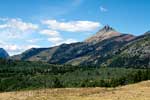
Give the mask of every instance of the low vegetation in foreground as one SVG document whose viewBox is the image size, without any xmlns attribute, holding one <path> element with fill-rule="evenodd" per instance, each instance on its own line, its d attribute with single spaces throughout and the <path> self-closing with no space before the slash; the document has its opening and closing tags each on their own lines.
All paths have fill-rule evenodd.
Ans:
<svg viewBox="0 0 150 100">
<path fill-rule="evenodd" d="M 150 81 L 146 81 L 140 83 L 129 85 L 121 87 L 111 88 L 102 88 L 98 87 L 94 88 L 68 88 L 46 89 L 34 90 L 30 91 L 26 91 L 12 92 L 0 93 L 0 100 L 150 100 Z"/>
<path fill-rule="evenodd" d="M 64 88 L 85 87 L 115 87 L 120 85 L 124 85 L 138 82 L 150 79 L 150 70 L 148 69 L 143 69 L 123 68 L 107 68 L 101 67 L 81 66 L 60 65 L 53 65 L 45 63 L 39 62 L 25 62 L 19 61 L 5 60 L 1 59 L 0 62 L 0 91 L 3 92 L 8 91 L 29 90 L 33 89 L 50 88 Z"/>
</svg>

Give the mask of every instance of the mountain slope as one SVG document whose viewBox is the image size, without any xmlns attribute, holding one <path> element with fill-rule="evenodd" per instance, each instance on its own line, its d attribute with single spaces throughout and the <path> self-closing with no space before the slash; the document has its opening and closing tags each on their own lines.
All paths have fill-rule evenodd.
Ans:
<svg viewBox="0 0 150 100">
<path fill-rule="evenodd" d="M 21 54 L 11 57 L 14 59 L 21 60 L 38 61 L 42 61 L 54 64 L 63 64 L 82 65 L 87 65 L 89 64 L 94 65 L 98 65 L 104 61 L 107 57 L 107 56 L 111 54 L 116 50 L 120 48 L 130 41 L 135 38 L 133 35 L 119 33 L 109 26 L 104 26 L 97 34 L 89 38 L 83 42 L 80 42 L 68 44 L 62 44 L 62 45 L 50 48 L 42 48 L 32 49 L 28 50 Z"/>
<path fill-rule="evenodd" d="M 7 52 L 2 48 L 0 48 L 0 58 L 8 58 L 9 56 Z"/>
<path fill-rule="evenodd" d="M 89 48 L 92 50 L 90 51 L 84 55 L 71 60 L 67 62 L 68 64 L 79 65 L 79 64 L 82 65 L 97 65 L 101 64 L 111 55 L 118 49 L 122 47 L 129 42 L 134 38 L 134 36 L 126 34 L 122 34 L 122 35 L 114 37 L 98 42 L 93 44 L 91 42 L 91 46 L 89 46 L 86 48 L 85 49 Z"/>
<path fill-rule="evenodd" d="M 21 54 L 17 55 L 11 57 L 11 59 L 17 60 L 32 61 L 42 61 L 47 62 L 47 61 L 46 57 L 50 57 L 51 55 L 52 49 L 54 48 L 32 48 L 28 50 L 27 50 Z M 45 53 L 42 53 L 43 52 Z"/>
<path fill-rule="evenodd" d="M 108 65 L 108 66 L 117 67 L 115 66 L 130 67 L 150 67 L 150 44 L 149 46 L 150 42 L 150 34 L 146 33 L 145 34 L 136 38 L 131 42 L 126 45 L 122 48 L 121 47 L 112 58 L 107 61 Z"/>
</svg>

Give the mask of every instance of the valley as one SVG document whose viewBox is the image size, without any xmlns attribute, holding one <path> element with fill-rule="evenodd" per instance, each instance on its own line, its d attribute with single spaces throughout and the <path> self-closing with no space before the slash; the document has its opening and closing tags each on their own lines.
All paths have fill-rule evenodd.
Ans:
<svg viewBox="0 0 150 100">
<path fill-rule="evenodd" d="M 0 100 L 150 100 L 150 12 L 149 14 L 150 6 L 150 0 L 0 0 L 0 76 Z"/>
<path fill-rule="evenodd" d="M 150 45 L 150 36 L 149 31 L 139 36 L 134 36 L 130 34 L 127 34 L 116 31 L 116 30 L 108 25 L 106 25 L 101 29 L 94 35 L 86 39 L 85 41 L 68 44 L 62 44 L 57 46 L 46 48 L 33 48 L 29 49 L 22 53 L 18 55 L 10 56 L 2 49 L 3 53 L 7 56 L 0 59 L 0 91 L 3 92 L 15 91 L 26 90 L 38 89 L 49 88 L 66 88 L 97 87 L 114 87 L 126 85 L 148 80 L 150 79 L 150 51 L 149 53 Z"/>
</svg>

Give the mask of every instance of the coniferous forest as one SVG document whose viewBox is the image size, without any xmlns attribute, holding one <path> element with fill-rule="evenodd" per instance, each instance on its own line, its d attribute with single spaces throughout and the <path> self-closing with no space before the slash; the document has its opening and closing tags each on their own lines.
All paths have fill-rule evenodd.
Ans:
<svg viewBox="0 0 150 100">
<path fill-rule="evenodd" d="M 120 67 L 111 68 L 100 66 L 79 66 L 63 65 L 59 65 L 49 64 L 41 62 L 18 61 L 17 61 L 0 59 L 0 91 L 2 92 L 6 91 L 27 90 L 33 89 L 48 88 L 60 88 L 87 87 L 114 87 L 122 85 L 130 84 L 150 79 L 150 69 L 142 68 L 144 69 L 126 68 L 118 68 Z"/>
</svg>

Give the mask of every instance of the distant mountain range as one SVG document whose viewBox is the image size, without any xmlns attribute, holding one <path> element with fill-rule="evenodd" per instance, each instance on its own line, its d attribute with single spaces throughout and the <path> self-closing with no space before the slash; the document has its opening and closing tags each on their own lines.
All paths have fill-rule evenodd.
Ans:
<svg viewBox="0 0 150 100">
<path fill-rule="evenodd" d="M 134 36 L 130 34 L 121 33 L 117 31 L 111 27 L 107 25 L 106 25 L 94 35 L 91 37 L 82 42 L 73 43 L 69 44 L 62 44 L 62 45 L 49 48 L 33 48 L 26 51 L 21 54 L 17 55 L 11 57 L 11 59 L 29 61 L 40 61 L 47 62 L 53 64 L 69 64 L 73 65 L 100 66 L 122 67 L 145 67 L 150 66 L 150 31 L 149 31 L 144 34 L 140 36 Z"/>
<path fill-rule="evenodd" d="M 0 58 L 8 58 L 9 56 L 9 54 L 2 48 L 0 48 Z"/>
</svg>

